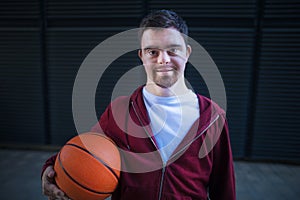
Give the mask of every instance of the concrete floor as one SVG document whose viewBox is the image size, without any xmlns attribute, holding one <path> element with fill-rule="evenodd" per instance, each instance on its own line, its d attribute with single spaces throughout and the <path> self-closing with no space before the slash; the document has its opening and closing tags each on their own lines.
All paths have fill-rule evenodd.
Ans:
<svg viewBox="0 0 300 200">
<path fill-rule="evenodd" d="M 256 163 L 236 161 L 235 166 L 237 194 L 237 200 L 284 200 L 299 199 L 300 193 L 299 187 L 300 183 L 300 166 L 264 163 Z M 42 163 L 54 152 L 42 151 L 22 150 L 0 149 L 0 180 L 1 184 L 0 189 L 0 200 L 46 200 L 47 198 L 41 194 L 41 185 L 40 174 Z"/>
</svg>

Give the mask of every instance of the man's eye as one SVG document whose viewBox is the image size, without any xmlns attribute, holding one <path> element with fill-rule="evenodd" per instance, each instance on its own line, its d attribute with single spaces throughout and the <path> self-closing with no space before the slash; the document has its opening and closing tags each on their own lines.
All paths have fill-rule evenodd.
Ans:
<svg viewBox="0 0 300 200">
<path fill-rule="evenodd" d="M 169 53 L 174 54 L 178 53 L 178 49 L 174 48 L 172 48 L 168 50 Z"/>
<path fill-rule="evenodd" d="M 148 50 L 147 53 L 148 54 L 151 56 L 153 56 L 157 55 L 157 51 L 153 50 Z"/>
</svg>

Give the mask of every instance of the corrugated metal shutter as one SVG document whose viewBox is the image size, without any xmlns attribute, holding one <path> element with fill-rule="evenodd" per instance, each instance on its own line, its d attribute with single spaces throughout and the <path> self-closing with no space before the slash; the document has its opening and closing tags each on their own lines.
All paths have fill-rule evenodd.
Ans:
<svg viewBox="0 0 300 200">
<path fill-rule="evenodd" d="M 96 1 L 58 1 L 50 0 L 47 5 L 49 26 L 47 30 L 47 35 L 48 53 L 47 57 L 48 63 L 50 111 L 51 117 L 51 144 L 63 144 L 69 138 L 77 134 L 74 125 L 72 111 L 72 93 L 74 81 L 78 70 L 81 64 L 90 51 L 102 41 L 115 34 L 137 26 L 137 20 L 141 18 L 143 11 L 143 5 L 142 1 L 108 1 L 104 2 Z M 132 55 L 121 57 L 109 66 L 99 83 L 98 90 L 96 97 L 96 109 L 98 116 L 102 113 L 110 101 L 113 88 L 120 76 L 134 64 L 138 65 L 136 54 L 134 60 Z M 87 124 L 85 131 L 87 131 L 95 124 Z"/>
<path fill-rule="evenodd" d="M 56 144 L 65 142 L 65 140 L 77 133 L 74 128 L 72 109 L 72 96 L 73 86 L 77 72 L 81 64 L 90 51 L 101 42 L 110 36 L 121 31 L 122 30 L 100 29 L 88 30 L 68 29 L 64 30 L 58 29 L 52 29 L 48 31 L 48 61 L 49 89 L 51 121 L 51 133 L 52 143 Z M 100 94 L 97 95 L 96 102 L 96 109 L 98 110 L 98 114 L 102 113 L 110 101 L 111 93 L 115 84 L 121 75 L 127 71 L 123 69 L 127 69 L 136 63 L 136 60 L 120 58 L 107 68 L 113 70 L 107 70 L 100 81 L 99 86 Z M 85 131 L 87 131 L 95 124 L 90 124 Z"/>
<path fill-rule="evenodd" d="M 299 161 L 299 111 L 299 63 L 300 3 L 293 0 L 233 0 L 225 1 L 221 0 L 187 1 L 175 0 L 171 2 L 154 0 L 144 1 L 140 0 L 118 1 L 79 0 L 15 1 L 0 1 L 0 42 L 0 64 L 1 82 L 0 89 L 1 95 L 0 102 L 1 116 L 1 142 L 13 142 L 62 144 L 68 139 L 76 134 L 72 113 L 72 90 L 76 74 L 83 60 L 92 49 L 107 37 L 124 30 L 137 27 L 142 16 L 152 9 L 172 9 L 180 14 L 187 22 L 190 28 L 190 36 L 201 44 L 206 49 L 218 66 L 225 84 L 228 100 L 227 112 L 230 128 L 232 147 L 235 158 L 267 159 Z M 130 85 L 144 82 L 144 75 L 139 70 L 132 72 L 137 79 L 126 76 L 131 67 L 141 65 L 134 51 L 122 56 L 111 64 L 99 82 L 96 97 L 96 111 L 99 116 L 113 97 L 112 91 L 119 78 L 124 78 L 121 84 Z M 189 63 L 185 74 L 195 90 L 209 96 L 205 83 Z"/>
<path fill-rule="evenodd" d="M 119 27 L 123 26 L 125 27 L 132 26 L 136 27 L 144 11 L 144 2 L 141 0 L 133 0 L 123 1 L 113 0 L 109 1 L 89 0 L 77 0 L 73 1 L 63 0 L 48 0 L 47 3 L 47 18 L 49 26 L 58 27 L 68 27 L 72 26 L 79 27 Z"/>
<path fill-rule="evenodd" d="M 229 0 L 225 1 L 221 0 L 203 0 L 199 1 L 191 0 L 187 0 L 183 1 L 179 0 L 174 0 L 171 2 L 167 1 L 153 0 L 149 0 L 148 8 L 151 10 L 162 9 L 170 9 L 175 11 L 181 14 L 181 16 L 188 17 L 197 17 L 200 21 L 202 17 L 203 18 L 212 18 L 210 19 L 227 17 L 228 18 L 244 18 L 253 17 L 255 12 L 255 0 Z"/>
<path fill-rule="evenodd" d="M 299 101 L 300 97 L 300 50 L 300 25 L 299 21 L 300 17 L 300 3 L 295 1 L 286 1 L 266 0 L 264 24 L 262 35 L 262 39 L 257 94 L 255 118 L 255 126 L 253 140 L 253 149 L 252 158 L 292 161 L 300 162 L 300 119 L 299 115 L 300 109 Z"/>
<path fill-rule="evenodd" d="M 71 1 L 65 0 L 48 0 L 47 2 L 48 18 L 59 18 L 61 19 L 66 18 L 70 18 L 74 19 L 79 18 L 79 19 L 86 18 L 122 18 L 135 17 L 140 16 L 143 9 L 143 0 L 128 0 L 124 1 L 112 0 L 108 1 L 90 0 L 75 0 Z"/>
<path fill-rule="evenodd" d="M 0 96 L 0 102 L 1 118 L 0 122 L 1 132 L 0 130 L 1 143 L 17 143 L 40 144 L 45 142 L 43 103 L 42 76 L 40 47 L 39 16 L 39 2 L 34 0 L 22 1 L 7 1 L 0 1 L 0 22 L 1 26 L 0 31 Z"/>
</svg>

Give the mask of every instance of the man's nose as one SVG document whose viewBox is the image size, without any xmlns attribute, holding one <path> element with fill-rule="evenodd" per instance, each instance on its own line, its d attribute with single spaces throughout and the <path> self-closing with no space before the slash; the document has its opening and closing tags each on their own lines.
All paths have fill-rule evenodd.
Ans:
<svg viewBox="0 0 300 200">
<path fill-rule="evenodd" d="M 167 51 L 162 51 L 159 53 L 158 60 L 158 64 L 164 64 L 162 65 L 170 63 L 170 56 L 169 56 Z"/>
</svg>

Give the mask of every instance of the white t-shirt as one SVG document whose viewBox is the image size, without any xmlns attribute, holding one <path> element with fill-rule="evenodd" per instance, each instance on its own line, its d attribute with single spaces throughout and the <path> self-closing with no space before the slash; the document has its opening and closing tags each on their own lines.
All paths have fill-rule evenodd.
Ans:
<svg viewBox="0 0 300 200">
<path fill-rule="evenodd" d="M 161 155 L 164 162 L 167 162 L 172 153 L 182 140 L 193 124 L 200 116 L 198 100 L 197 95 L 190 90 L 186 94 L 178 96 L 163 97 L 154 95 L 148 92 L 144 86 L 143 90 L 143 94 L 144 100 L 150 120 L 150 125 L 158 146 Z"/>
</svg>

